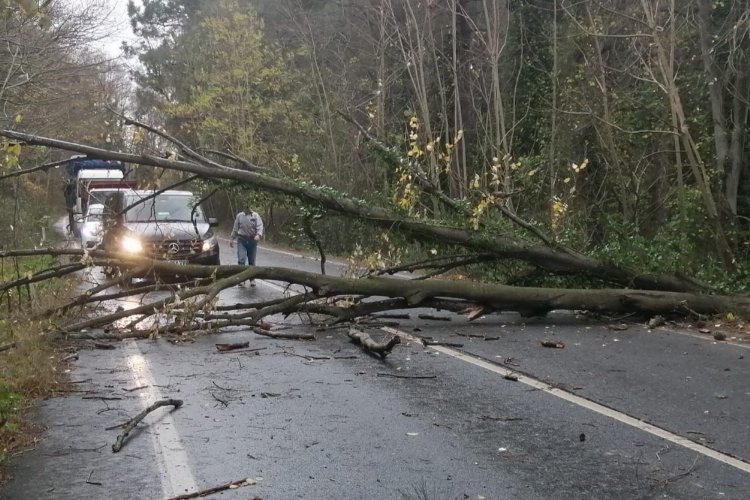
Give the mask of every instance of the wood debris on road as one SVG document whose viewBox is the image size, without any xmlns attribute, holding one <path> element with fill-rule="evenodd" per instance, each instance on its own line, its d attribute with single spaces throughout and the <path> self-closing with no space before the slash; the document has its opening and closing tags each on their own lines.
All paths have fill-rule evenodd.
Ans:
<svg viewBox="0 0 750 500">
<path fill-rule="evenodd" d="M 172 406 L 176 409 L 181 407 L 183 404 L 183 400 L 171 399 L 163 399 L 165 400 L 156 401 L 133 418 L 126 422 L 115 427 L 123 427 L 123 432 L 117 437 L 116 441 L 112 446 L 112 451 L 115 453 L 120 451 L 124 445 L 129 434 L 141 420 L 147 416 L 151 412 L 163 406 Z"/>
<path fill-rule="evenodd" d="M 235 481 L 222 485 L 191 493 L 171 497 L 169 500 L 186 500 L 196 498 L 205 497 L 209 495 L 231 489 L 236 489 L 241 487 L 254 485 L 258 482 L 249 478 Z M 250 500 L 262 500 L 257 496 Z"/>
<path fill-rule="evenodd" d="M 377 354 L 382 358 L 384 358 L 392 351 L 393 347 L 401 342 L 400 337 L 394 335 L 394 336 L 387 337 L 380 342 L 373 340 L 366 332 L 352 328 L 349 329 L 348 336 L 349 338 L 358 343 L 367 351 Z"/>
<path fill-rule="evenodd" d="M 235 350 L 240 349 L 249 348 L 249 342 L 242 342 L 240 343 L 216 343 L 215 346 L 218 351 L 223 352 Z"/>
<path fill-rule="evenodd" d="M 543 340 L 542 339 L 541 344 L 543 347 L 559 349 L 564 349 L 565 345 L 562 341 L 548 340 Z"/>
<path fill-rule="evenodd" d="M 378 377 L 388 377 L 404 379 L 433 379 L 438 378 L 434 375 L 423 376 L 411 375 L 401 375 L 399 374 L 385 373 L 380 372 L 375 375 Z"/>
</svg>

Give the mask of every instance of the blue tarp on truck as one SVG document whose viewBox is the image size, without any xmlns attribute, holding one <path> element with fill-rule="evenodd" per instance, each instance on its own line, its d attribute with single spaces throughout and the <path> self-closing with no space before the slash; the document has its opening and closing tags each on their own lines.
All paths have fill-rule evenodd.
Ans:
<svg viewBox="0 0 750 500">
<path fill-rule="evenodd" d="M 101 159 L 85 157 L 74 157 L 63 163 L 66 174 L 69 178 L 74 179 L 77 177 L 79 171 L 84 169 L 91 170 L 105 169 L 108 170 L 119 170 L 124 174 L 126 170 L 125 164 L 119 161 Z"/>
</svg>

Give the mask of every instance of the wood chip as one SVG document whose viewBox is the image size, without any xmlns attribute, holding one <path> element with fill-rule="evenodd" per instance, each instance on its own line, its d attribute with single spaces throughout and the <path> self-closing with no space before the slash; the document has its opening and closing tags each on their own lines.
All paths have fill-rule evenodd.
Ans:
<svg viewBox="0 0 750 500">
<path fill-rule="evenodd" d="M 542 339 L 541 344 L 543 347 L 559 349 L 563 349 L 566 345 L 564 343 L 560 341 L 548 340 L 543 340 Z"/>
<path fill-rule="evenodd" d="M 618 324 L 613 324 L 607 325 L 607 328 L 611 330 L 618 331 L 623 331 L 628 329 L 630 327 L 626 324 L 622 323 Z"/>
<path fill-rule="evenodd" d="M 249 346 L 249 342 L 244 342 L 240 343 L 219 343 L 215 344 L 216 348 L 219 352 L 231 351 L 232 350 L 248 348 Z"/>
</svg>

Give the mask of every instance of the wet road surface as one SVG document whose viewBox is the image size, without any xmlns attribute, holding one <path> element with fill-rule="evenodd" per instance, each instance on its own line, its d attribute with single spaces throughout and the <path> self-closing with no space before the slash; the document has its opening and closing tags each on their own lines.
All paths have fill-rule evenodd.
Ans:
<svg viewBox="0 0 750 500">
<path fill-rule="evenodd" d="M 115 350 L 82 350 L 71 377 L 79 392 L 43 403 L 37 414 L 49 427 L 48 436 L 36 450 L 19 458 L 14 480 L 0 491 L 0 498 L 167 498 L 249 477 L 256 484 L 216 494 L 216 498 L 244 499 L 331 498 L 437 499 L 648 498 L 749 498 L 750 486 L 749 389 L 746 346 L 662 330 L 649 331 L 633 324 L 624 332 L 569 314 L 552 314 L 543 320 L 528 320 L 512 314 L 485 317 L 470 324 L 458 316 L 430 311 L 451 321 L 422 320 L 415 310 L 397 326 L 406 339 L 385 361 L 369 356 L 346 339 L 343 331 L 317 332 L 315 342 L 268 339 L 240 329 L 175 345 L 162 339 L 119 342 Z M 158 409 L 138 427 L 120 453 L 110 451 L 119 429 L 105 430 L 134 416 L 151 402 L 167 396 L 185 401 L 181 409 Z M 237 288 L 221 293 L 225 303 L 276 296 L 281 288 L 267 281 L 254 288 Z M 315 271 L 320 269 L 315 260 L 261 249 L 258 265 L 288 265 Z M 252 350 L 217 353 L 214 343 L 248 341 Z M 414 335 L 461 344 L 455 348 L 424 348 Z M 539 343 L 547 338 L 565 343 L 564 349 L 547 349 Z M 295 319 L 271 318 L 273 323 L 305 328 Z M 223 262 L 232 262 L 227 248 Z"/>
</svg>

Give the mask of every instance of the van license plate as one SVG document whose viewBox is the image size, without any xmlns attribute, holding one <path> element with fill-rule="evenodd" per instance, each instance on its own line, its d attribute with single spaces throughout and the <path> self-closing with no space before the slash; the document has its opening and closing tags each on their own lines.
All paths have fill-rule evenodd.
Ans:
<svg viewBox="0 0 750 500">
<path fill-rule="evenodd" d="M 183 265 L 187 265 L 189 261 L 185 260 L 170 260 L 167 262 L 174 264 Z"/>
</svg>

